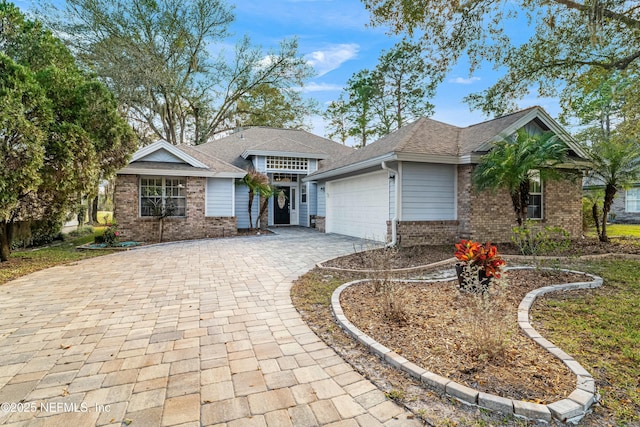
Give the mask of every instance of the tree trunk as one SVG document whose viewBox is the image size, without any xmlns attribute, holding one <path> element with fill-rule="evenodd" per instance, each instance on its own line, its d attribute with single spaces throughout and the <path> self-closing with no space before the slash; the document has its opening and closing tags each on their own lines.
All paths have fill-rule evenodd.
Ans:
<svg viewBox="0 0 640 427">
<path fill-rule="evenodd" d="M 164 223 L 164 217 L 161 217 L 159 220 L 159 243 L 162 243 L 163 239 Z"/>
<path fill-rule="evenodd" d="M 11 251 L 11 246 L 13 225 L 3 220 L 0 224 L 0 262 L 8 261 Z"/>
<path fill-rule="evenodd" d="M 518 226 L 518 227 L 522 227 L 523 224 L 522 219 L 520 213 L 521 213 L 521 209 L 520 204 L 521 200 L 519 192 L 512 194 L 511 195 L 512 202 L 514 210 L 514 211 L 516 215 L 516 219 Z"/>
<path fill-rule="evenodd" d="M 598 208 L 597 201 L 594 201 L 592 208 L 592 217 L 593 217 L 597 233 L 597 236 L 600 237 L 601 232 L 600 228 L 600 224 Z"/>
<path fill-rule="evenodd" d="M 520 183 L 520 219 L 523 225 L 526 223 L 528 217 L 528 213 L 529 193 L 530 183 L 528 179 Z"/>
<path fill-rule="evenodd" d="M 99 199 L 97 198 L 100 197 L 96 195 L 92 200 L 91 207 L 91 215 L 90 222 L 93 224 L 97 224 L 99 223 L 98 214 L 98 203 Z"/>
<path fill-rule="evenodd" d="M 267 219 L 265 217 L 265 212 L 267 211 L 269 198 L 265 197 L 261 197 L 261 205 L 259 214 L 260 228 L 262 231 L 266 231 L 268 225 L 267 222 L 269 221 L 263 221 L 263 219 Z"/>
<path fill-rule="evenodd" d="M 608 184 L 605 189 L 605 194 L 603 206 L 602 217 L 601 232 L 598 239 L 602 242 L 609 242 L 606 226 L 607 222 L 607 218 L 614 200 L 617 190 L 615 186 L 611 184 Z"/>
<path fill-rule="evenodd" d="M 248 210 L 250 225 L 249 229 L 252 230 L 253 230 L 252 212 L 252 208 L 254 196 L 254 191 L 250 189 L 249 193 Z"/>
</svg>

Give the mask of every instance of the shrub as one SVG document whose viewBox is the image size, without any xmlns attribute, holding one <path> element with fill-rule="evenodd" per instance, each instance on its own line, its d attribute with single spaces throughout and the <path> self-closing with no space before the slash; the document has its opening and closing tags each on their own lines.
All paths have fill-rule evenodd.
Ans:
<svg viewBox="0 0 640 427">
<path fill-rule="evenodd" d="M 509 304 L 504 289 L 507 283 L 502 279 L 496 279 L 494 284 L 492 293 L 472 294 L 468 296 L 473 299 L 466 309 L 460 310 L 461 321 L 469 324 L 470 328 L 468 339 L 468 350 L 481 362 L 504 363 L 508 357 L 510 346 L 510 339 L 514 331 L 513 321 L 508 314 L 499 314 L 507 311 L 503 308 Z"/>
<path fill-rule="evenodd" d="M 104 231 L 103 236 L 103 240 L 106 245 L 110 247 L 116 246 L 119 241 L 120 233 L 117 228 L 117 224 L 114 222 L 107 225 L 107 227 Z"/>
<path fill-rule="evenodd" d="M 55 241 L 59 241 L 63 240 L 63 236 L 61 232 L 62 226 L 62 221 L 55 219 L 46 219 L 48 220 L 29 221 L 17 223 L 14 233 L 14 238 L 11 245 L 15 249 L 20 248 L 44 246 L 50 244 Z"/>
<path fill-rule="evenodd" d="M 73 230 L 68 233 L 68 236 L 73 239 L 93 234 L 94 230 L 92 226 L 85 226 L 75 230 Z"/>
<path fill-rule="evenodd" d="M 537 256 L 566 251 L 570 246 L 570 235 L 567 231 L 560 227 L 550 227 L 552 226 L 541 227 L 537 225 L 532 221 L 528 221 L 521 227 L 513 227 L 512 241 L 519 249 L 522 255 L 530 255 Z"/>
</svg>

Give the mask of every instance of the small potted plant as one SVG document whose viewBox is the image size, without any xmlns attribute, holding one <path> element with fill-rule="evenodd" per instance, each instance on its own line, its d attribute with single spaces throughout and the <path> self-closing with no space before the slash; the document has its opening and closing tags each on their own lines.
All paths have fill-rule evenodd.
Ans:
<svg viewBox="0 0 640 427">
<path fill-rule="evenodd" d="M 456 270 L 460 287 L 463 290 L 474 292 L 486 292 L 493 277 L 500 278 L 501 267 L 507 263 L 498 254 L 497 247 L 487 242 L 484 245 L 478 242 L 463 239 L 455 245 L 456 250 L 454 254 L 459 261 L 456 265 Z"/>
</svg>

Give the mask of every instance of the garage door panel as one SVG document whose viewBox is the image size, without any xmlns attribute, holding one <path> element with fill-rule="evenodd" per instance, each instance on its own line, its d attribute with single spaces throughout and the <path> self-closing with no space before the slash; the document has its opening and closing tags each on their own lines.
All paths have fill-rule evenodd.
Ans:
<svg viewBox="0 0 640 427">
<path fill-rule="evenodd" d="M 386 222 L 389 217 L 389 192 L 388 175 L 386 171 L 382 171 L 350 178 L 328 182 L 326 186 L 327 190 L 326 231 L 341 234 L 381 241 L 386 241 Z"/>
</svg>

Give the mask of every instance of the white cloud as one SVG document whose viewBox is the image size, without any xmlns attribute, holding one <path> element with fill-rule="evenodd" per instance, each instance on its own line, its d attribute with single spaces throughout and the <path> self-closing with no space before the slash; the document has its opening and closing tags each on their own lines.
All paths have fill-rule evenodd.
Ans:
<svg viewBox="0 0 640 427">
<path fill-rule="evenodd" d="M 323 50 L 315 51 L 305 56 L 309 64 L 314 67 L 319 76 L 324 75 L 333 70 L 339 68 L 341 64 L 355 57 L 359 50 L 360 46 L 354 43 L 344 44 L 332 45 Z"/>
<path fill-rule="evenodd" d="M 337 91 L 341 91 L 344 87 L 341 85 L 326 83 L 322 83 L 310 82 L 300 89 L 303 92 L 318 92 Z"/>
<path fill-rule="evenodd" d="M 481 79 L 482 78 L 473 76 L 468 78 L 459 77 L 453 78 L 448 80 L 448 82 L 457 84 L 461 84 L 468 85 L 481 80 Z"/>
</svg>

